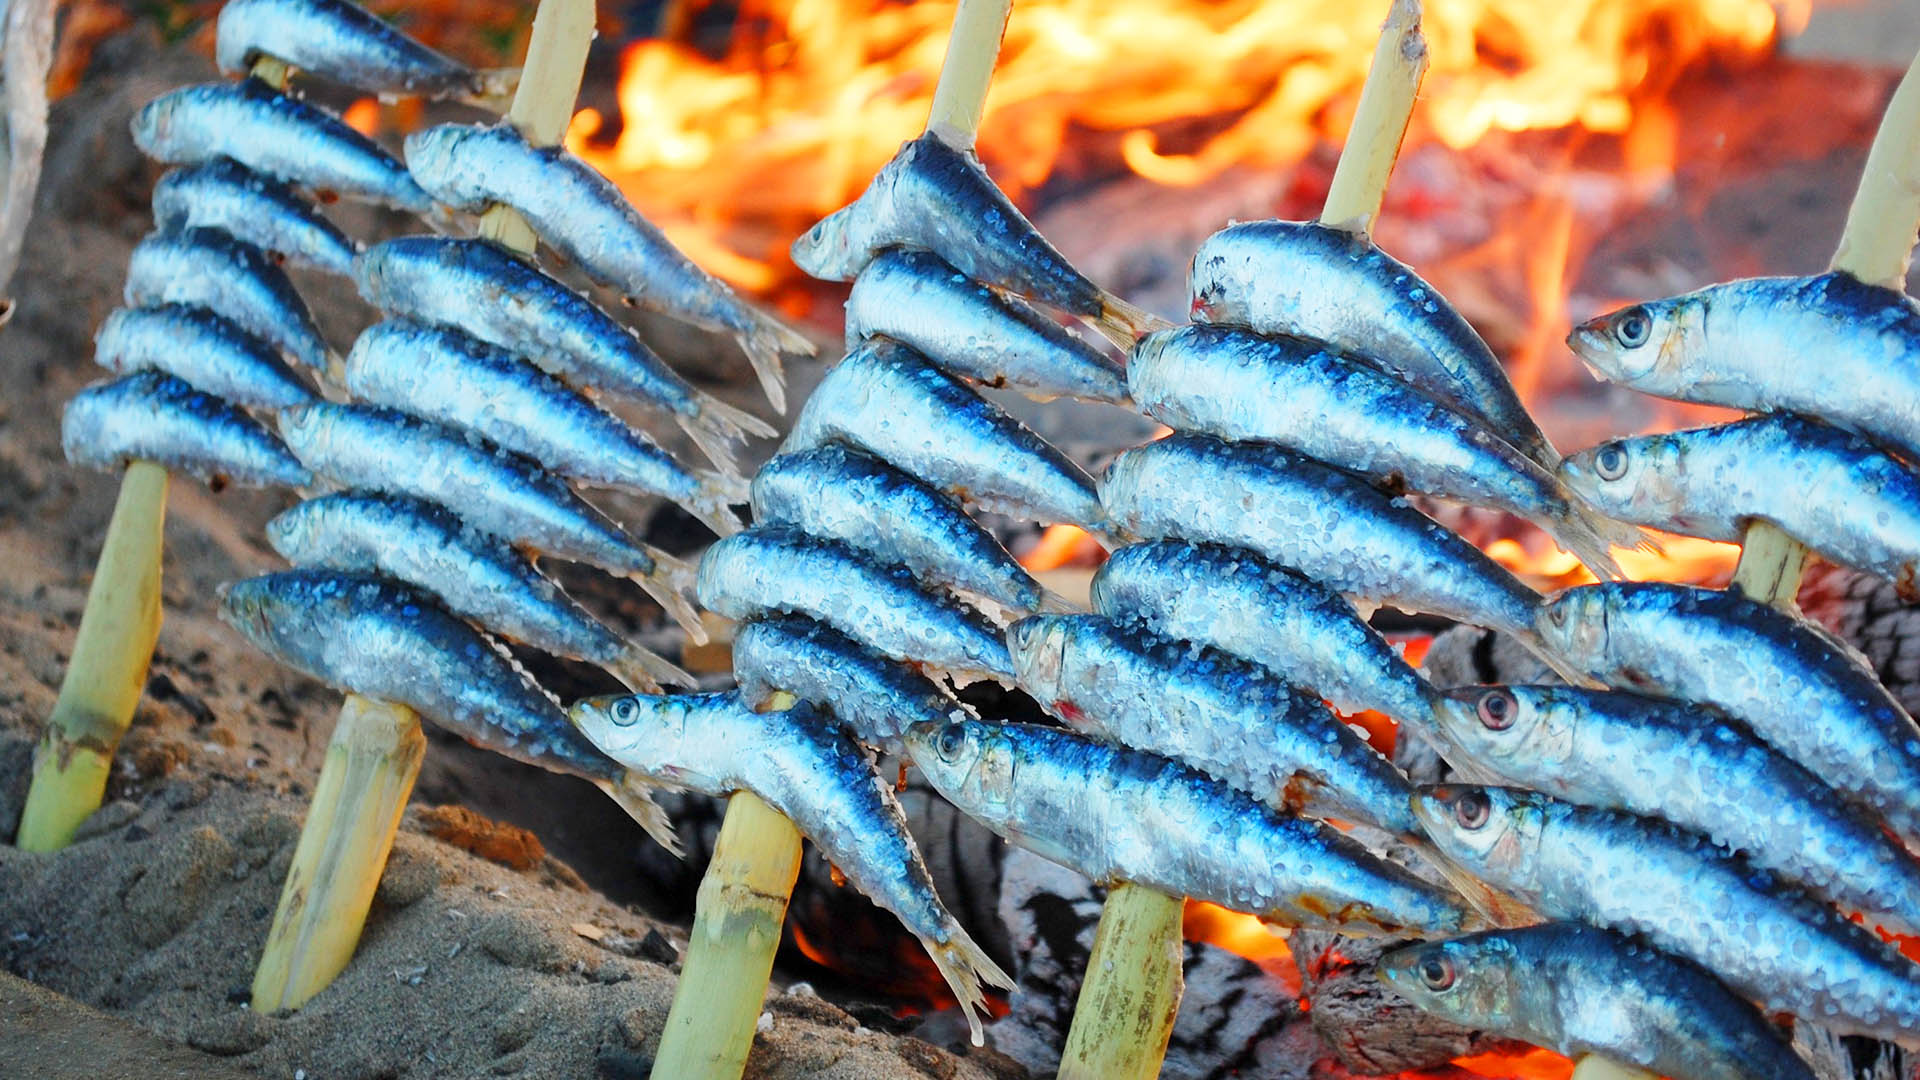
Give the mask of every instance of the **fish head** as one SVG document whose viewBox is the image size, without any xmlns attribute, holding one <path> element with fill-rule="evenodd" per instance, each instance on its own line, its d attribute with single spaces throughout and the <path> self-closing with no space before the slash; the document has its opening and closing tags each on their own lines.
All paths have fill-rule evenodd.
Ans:
<svg viewBox="0 0 1920 1080">
<path fill-rule="evenodd" d="M 1677 390 L 1684 384 L 1691 361 L 1704 349 L 1706 303 L 1697 293 L 1632 305 L 1582 323 L 1569 334 L 1566 344 L 1600 378 L 1651 393 Z"/>
<path fill-rule="evenodd" d="M 1558 465 L 1559 477 L 1568 488 L 1611 517 L 1628 522 L 1671 528 L 1684 526 L 1687 499 L 1682 485 L 1676 481 L 1682 464 L 1678 442 L 1670 436 L 1658 435 L 1613 440 L 1568 456 Z"/>
<path fill-rule="evenodd" d="M 305 448 L 310 448 L 321 429 L 327 412 L 321 403 L 296 406 L 282 410 L 276 416 L 276 426 L 282 439 L 299 457 Z"/>
<path fill-rule="evenodd" d="M 1601 585 L 1572 586 L 1541 601 L 1535 612 L 1535 628 L 1547 649 L 1572 663 L 1574 667 L 1585 670 L 1593 658 L 1603 655 L 1607 637 L 1608 590 Z"/>
<path fill-rule="evenodd" d="M 1505 766 L 1508 762 L 1524 762 L 1530 772 L 1538 769 L 1543 762 L 1562 762 L 1570 749 L 1571 728 L 1550 687 L 1518 686 L 1474 686 L 1442 690 L 1436 716 L 1443 738 L 1498 774 L 1513 775 Z"/>
<path fill-rule="evenodd" d="M 1246 257 L 1233 258 L 1236 245 L 1232 227 L 1207 238 L 1196 251 L 1189 269 L 1190 322 L 1246 325 L 1249 321 L 1244 298 L 1255 293 L 1254 285 L 1248 279 L 1251 262 Z"/>
<path fill-rule="evenodd" d="M 173 116 L 178 100 L 178 92 L 155 98 L 135 112 L 129 126 L 134 143 L 144 154 L 164 161 L 168 156 L 166 148 L 172 141 L 171 133 Z"/>
<path fill-rule="evenodd" d="M 1071 615 L 1037 615 L 1018 620 L 1009 625 L 1005 633 L 1006 641 L 1020 687 L 1045 707 L 1066 696 L 1063 674 L 1071 627 Z"/>
<path fill-rule="evenodd" d="M 220 618 L 251 641 L 261 645 L 271 640 L 272 617 L 274 612 L 273 595 L 267 578 L 254 578 L 232 583 L 222 583 L 216 590 Z"/>
<path fill-rule="evenodd" d="M 941 794 L 971 816 L 992 827 L 1008 821 L 1013 802 L 1014 754 L 1010 739 L 996 724 L 955 715 L 944 722 L 927 722 L 915 725 L 903 735 L 907 755 Z"/>
<path fill-rule="evenodd" d="M 680 781 L 671 764 L 684 758 L 678 749 L 688 733 L 689 710 L 685 702 L 667 696 L 640 694 L 595 696 L 575 702 L 568 710 L 568 719 L 598 750 L 628 768 L 653 780 Z"/>
<path fill-rule="evenodd" d="M 857 220 L 855 216 L 861 211 L 861 200 L 828 215 L 794 241 L 789 252 L 795 265 L 810 276 L 826 280 L 849 280 L 856 277 L 860 268 L 857 259 L 864 255 L 864 245 L 856 243 Z"/>
<path fill-rule="evenodd" d="M 1444 941 L 1416 943 L 1388 952 L 1377 961 L 1376 972 L 1381 979 L 1423 1011 L 1469 1027 L 1498 1030 L 1512 1028 L 1516 1001 L 1512 980 L 1515 969 L 1514 949 L 1504 935 L 1495 933 Z"/>
<path fill-rule="evenodd" d="M 1476 785 L 1432 785 L 1418 788 L 1412 797 L 1414 815 L 1442 853 L 1488 883 L 1505 889 L 1525 882 L 1530 875 L 1544 825 L 1547 797 L 1521 789 Z"/>
<path fill-rule="evenodd" d="M 441 124 L 408 134 L 403 141 L 403 152 L 408 171 L 424 186 L 431 190 L 444 187 L 452 177 L 456 164 L 456 149 L 472 129 L 469 125 Z"/>
</svg>

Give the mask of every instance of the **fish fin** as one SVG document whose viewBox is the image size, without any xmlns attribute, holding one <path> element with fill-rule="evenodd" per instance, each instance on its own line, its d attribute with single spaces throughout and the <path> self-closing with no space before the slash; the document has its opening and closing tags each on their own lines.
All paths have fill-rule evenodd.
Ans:
<svg viewBox="0 0 1920 1080">
<path fill-rule="evenodd" d="M 694 594 L 697 572 L 695 565 L 650 546 L 644 548 L 655 564 L 652 571 L 644 574 L 635 573 L 628 576 L 645 590 L 682 627 L 695 644 L 706 644 L 709 639 L 698 610 L 691 598 Z"/>
<path fill-rule="evenodd" d="M 678 839 L 673 823 L 664 810 L 652 798 L 653 786 L 632 771 L 624 772 L 619 781 L 597 781 L 596 784 L 626 812 L 651 837 L 676 858 L 684 858 L 684 850 Z"/>
<path fill-rule="evenodd" d="M 1542 662 L 1555 674 L 1571 686 L 1591 689 L 1607 689 L 1604 684 L 1575 667 L 1548 647 L 1536 630 L 1528 628 L 1501 628 Z"/>
<path fill-rule="evenodd" d="M 1039 601 L 1037 608 L 1039 612 L 1053 614 L 1084 614 L 1089 610 L 1085 606 L 1076 604 L 1064 596 L 1042 586 L 1039 590 Z"/>
<path fill-rule="evenodd" d="M 1101 313 L 1091 320 L 1093 328 L 1101 335 L 1123 351 L 1130 351 L 1139 338 L 1154 330 L 1170 328 L 1174 325 L 1111 294 L 1102 293 Z"/>
<path fill-rule="evenodd" d="M 754 311 L 754 324 L 738 339 L 753 368 L 768 401 L 777 414 L 785 415 L 787 407 L 782 356 L 789 353 L 800 356 L 813 356 L 818 350 L 812 341 L 769 316 Z"/>
<path fill-rule="evenodd" d="M 504 115 L 509 109 L 521 77 L 522 69 L 517 67 L 502 67 L 476 70 L 475 91 L 458 99 L 464 103 L 498 114 Z"/>
<path fill-rule="evenodd" d="M 1548 523 L 1550 533 L 1561 548 L 1572 554 L 1601 580 L 1621 580 L 1625 575 L 1611 553 L 1612 544 L 1608 536 L 1621 524 L 1603 516 L 1596 510 L 1581 502 L 1573 501 L 1561 508 Z M 1639 540 L 1636 532 L 1633 542 Z"/>
<path fill-rule="evenodd" d="M 679 504 L 721 538 L 738 533 L 743 526 L 730 507 L 737 505 L 747 505 L 750 501 L 750 485 L 743 478 L 725 473 L 694 470 L 698 484 L 693 495 Z"/>
<path fill-rule="evenodd" d="M 943 944 L 922 938 L 921 942 L 943 978 L 952 990 L 967 1019 L 973 1046 L 983 1046 L 985 1042 L 980 1016 L 988 1001 L 981 983 L 1010 989 L 1015 982 L 951 919 L 947 928 L 951 940 Z"/>
<path fill-rule="evenodd" d="M 776 434 L 775 429 L 751 414 L 724 403 L 709 395 L 697 395 L 698 411 L 695 415 L 676 414 L 676 421 L 715 467 L 727 475 L 739 475 L 738 465 L 734 460 L 734 450 L 746 442 L 749 436 L 769 438 Z"/>
<path fill-rule="evenodd" d="M 466 214 L 440 204 L 436 203 L 418 216 L 435 232 L 444 236 L 461 236 L 470 232 L 469 223 L 475 220 L 474 215 Z"/>
<path fill-rule="evenodd" d="M 1543 921 L 1540 915 L 1529 906 L 1495 889 L 1449 858 L 1427 840 L 1419 837 L 1402 837 L 1405 842 L 1447 880 L 1459 895 L 1494 928 L 1507 929 L 1533 925 Z"/>
<path fill-rule="evenodd" d="M 660 694 L 662 684 L 691 689 L 697 685 L 696 678 L 658 654 L 635 643 L 628 642 L 621 655 L 607 665 L 607 670 L 618 678 L 632 692 Z"/>
</svg>

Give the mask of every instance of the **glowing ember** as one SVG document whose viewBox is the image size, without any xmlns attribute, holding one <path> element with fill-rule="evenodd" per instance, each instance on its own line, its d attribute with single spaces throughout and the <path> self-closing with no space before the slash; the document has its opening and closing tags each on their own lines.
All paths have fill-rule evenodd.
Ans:
<svg viewBox="0 0 1920 1080">
<path fill-rule="evenodd" d="M 1491 1053 L 1456 1059 L 1453 1063 L 1468 1072 L 1491 1078 L 1511 1078 L 1515 1080 L 1567 1080 L 1573 1072 L 1573 1062 L 1564 1056 L 1548 1050 L 1537 1048 L 1515 1053 Z"/>
</svg>

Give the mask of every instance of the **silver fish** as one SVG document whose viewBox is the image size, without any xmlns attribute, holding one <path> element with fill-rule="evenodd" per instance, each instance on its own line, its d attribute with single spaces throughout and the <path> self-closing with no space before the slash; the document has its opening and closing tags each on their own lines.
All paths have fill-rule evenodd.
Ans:
<svg viewBox="0 0 1920 1080">
<path fill-rule="evenodd" d="M 985 1043 L 979 1017 L 986 1003 L 982 983 L 1009 988 L 1012 983 L 942 905 L 892 788 L 879 777 L 872 758 L 828 717 L 804 704 L 781 712 L 755 713 L 732 694 L 595 698 L 574 704 L 568 715 L 586 736 L 613 758 L 662 782 L 715 796 L 750 790 L 787 817 L 851 883 L 878 905 L 895 914 L 922 944 L 966 1013 L 975 1046 Z"/>
<path fill-rule="evenodd" d="M 1090 320 L 1101 333 L 1125 347 L 1141 334 L 1165 323 L 1103 290 L 1082 275 L 1033 226 L 991 181 L 974 153 L 952 147 L 931 132 L 905 143 L 855 202 L 823 219 L 791 245 L 794 264 L 813 277 L 850 282 L 884 249 L 902 247 L 933 251 L 968 277 Z"/>
<path fill-rule="evenodd" d="M 356 400 L 390 407 L 481 435 L 495 444 L 538 461 L 550 471 L 574 480 L 643 491 L 672 499 L 723 537 L 741 527 L 729 504 L 746 502 L 746 487 L 736 479 L 686 469 L 646 436 L 526 360 L 451 328 L 390 319 L 362 332 L 347 356 L 344 384 Z"/>
<path fill-rule="evenodd" d="M 1781 415 L 1757 417 L 1718 426 L 1617 440 L 1568 456 L 1559 469 L 1565 485 L 1614 518 L 1686 535 L 1738 543 L 1750 522 L 1764 519 L 1832 562 L 1860 569 L 1889 580 L 1909 601 L 1920 599 L 1920 473 L 1867 440 L 1819 422 Z"/>
<path fill-rule="evenodd" d="M 170 164 L 195 164 L 225 156 L 257 172 L 315 191 L 322 199 L 341 198 L 380 204 L 419 215 L 429 215 L 436 209 L 431 199 L 415 182 L 398 159 L 327 111 L 273 89 L 256 78 L 234 83 L 211 83 L 180 88 L 154 99 L 136 113 L 131 126 L 135 145 L 150 158 Z"/>
<path fill-rule="evenodd" d="M 860 742 L 897 755 L 902 749 L 901 736 L 912 724 L 973 716 L 974 712 L 940 683 L 860 643 L 821 622 L 800 616 L 768 615 L 750 619 L 737 627 L 732 644 L 733 667 L 742 700 L 757 707 L 770 703 L 775 692 L 784 691 L 826 707 Z"/>
<path fill-rule="evenodd" d="M 1175 435 L 1125 451 L 1115 460 L 1101 484 L 1101 500 L 1117 529 L 1143 539 L 1180 539 L 1245 547 L 1356 600 L 1433 614 L 1534 639 L 1533 618 L 1539 595 L 1467 542 L 1416 510 L 1403 499 L 1389 498 L 1360 478 L 1268 445 L 1224 442 L 1207 436 Z"/>
<path fill-rule="evenodd" d="M 1654 582 L 1580 586 L 1562 591 L 1539 608 L 1538 628 L 1546 643 L 1576 669 L 1607 684 L 1719 708 L 1844 795 L 1878 815 L 1910 845 L 1920 843 L 1920 728 L 1850 649 L 1803 622 L 1750 599 L 1741 593 Z"/>
<path fill-rule="evenodd" d="M 373 246 L 356 262 L 355 277 L 361 295 L 381 310 L 425 323 L 455 326 L 473 336 L 523 356 L 577 388 L 598 390 L 641 402 L 677 422 L 717 467 L 733 472 L 732 448 L 748 436 L 771 437 L 776 432 L 763 422 L 692 387 L 626 327 L 581 294 L 541 271 L 535 264 L 485 240 L 410 235 Z"/>
<path fill-rule="evenodd" d="M 1897 290 L 1869 284 L 1838 271 L 1812 277 L 1743 279 L 1714 285 L 1688 294 L 1634 305 L 1580 324 L 1567 338 L 1569 346 L 1600 378 L 1656 396 L 1760 412 L 1792 412 L 1812 416 L 1883 442 L 1912 460 L 1920 460 L 1920 305 Z"/>
<path fill-rule="evenodd" d="M 1054 447 L 973 390 L 900 344 L 875 340 L 853 351 L 826 375 L 801 410 L 781 451 L 785 454 L 842 441 L 874 455 L 951 496 L 992 511 L 1048 523 L 1070 523 L 1100 533 L 1104 519 L 1090 477 Z"/>
<path fill-rule="evenodd" d="M 1413 491 L 1503 510 L 1539 525 L 1600 576 L 1619 577 L 1610 543 L 1638 544 L 1638 531 L 1606 519 L 1566 492 L 1551 473 L 1471 417 L 1372 367 L 1299 338 L 1269 338 L 1231 329 L 1191 326 L 1149 334 L 1136 345 L 1126 372 L 1133 398 L 1145 413 L 1177 430 L 1209 433 L 1223 438 L 1272 442 L 1321 461 Z"/>
<path fill-rule="evenodd" d="M 132 252 L 123 299 L 132 307 L 179 303 L 206 308 L 226 318 L 309 368 L 326 373 L 335 360 L 307 307 L 283 271 L 259 249 L 214 228 L 191 228 L 173 233 L 154 233 L 144 237 Z"/>
<path fill-rule="evenodd" d="M 905 344 L 952 373 L 987 385 L 1011 387 L 1039 401 L 1062 396 L 1127 405 L 1124 367 L 1019 298 L 970 280 L 932 252 L 897 249 L 880 252 L 856 277 L 846 306 L 845 325 L 849 351 L 870 337 L 885 337 Z"/>
<path fill-rule="evenodd" d="M 1779 1030 L 1763 1014 L 1697 966 L 1611 932 L 1575 923 L 1559 922 L 1520 929 L 1488 931 L 1448 941 L 1411 944 L 1381 956 L 1376 970 L 1389 985 L 1424 1011 L 1462 1026 L 1522 1040 L 1574 1057 L 1594 1054 L 1676 1080 L 1814 1080 L 1814 1074 Z"/>
<path fill-rule="evenodd" d="M 1467 687 L 1449 691 L 1439 719 L 1445 740 L 1499 782 L 1537 790 L 1569 802 L 1663 818 L 1743 853 L 1751 864 L 1799 882 L 1841 904 L 1865 912 L 1895 933 L 1920 932 L 1920 865 L 1871 820 L 1858 814 L 1828 785 L 1739 726 L 1712 711 L 1623 692 L 1594 691 L 1561 686 Z M 1741 798 L 1740 792 L 1764 792 L 1763 799 Z"/>
<path fill-rule="evenodd" d="M 268 521 L 265 532 L 274 549 L 294 566 L 321 567 L 356 574 L 375 574 L 417 587 L 438 598 L 448 609 L 509 640 L 603 667 L 632 689 L 657 691 L 662 683 L 691 687 L 697 680 L 664 659 L 603 625 L 504 541 L 462 524 L 450 511 L 415 498 L 343 491 L 302 502 Z"/>
<path fill-rule="evenodd" d="M 347 277 L 360 246 L 310 204 L 296 195 L 289 185 L 222 157 L 201 164 L 170 170 L 156 183 L 152 196 L 152 211 L 158 229 L 171 232 L 194 227 L 212 227 L 298 265 Z"/>
<path fill-rule="evenodd" d="M 229 0 L 221 8 L 216 25 L 215 57 L 223 74 L 242 75 L 264 56 L 388 100 L 406 95 L 459 100 L 486 106 L 497 106 L 516 88 L 518 69 L 476 70 L 448 57 L 403 34 L 376 15 L 346 0 Z"/>
<path fill-rule="evenodd" d="M 94 362 L 108 370 L 123 373 L 145 370 L 164 371 L 204 390 L 241 405 L 267 409 L 287 408 L 316 400 L 308 382 L 285 364 L 278 352 L 230 320 L 207 309 L 184 304 L 165 304 L 155 307 L 114 309 L 96 331 Z"/>
<path fill-rule="evenodd" d="M 1238 790 L 1170 759 L 1051 728 L 971 720 L 915 726 L 905 735 L 909 753 L 932 785 L 951 802 L 999 836 L 1106 885 L 1124 881 L 1213 903 L 1280 926 L 1325 929 L 1358 937 L 1412 931 L 1442 935 L 1469 928 L 1474 918 L 1456 899 L 1319 822 L 1282 813 Z"/>
<path fill-rule="evenodd" d="M 1477 333 L 1441 295 L 1411 269 L 1360 236 L 1312 222 L 1266 221 L 1238 223 L 1209 236 L 1195 253 L 1190 274 L 1191 318 L 1197 322 L 1243 327 L 1259 333 L 1290 335 L 1324 342 L 1367 359 L 1458 410 L 1476 418 L 1550 472 L 1559 456 L 1524 406 L 1498 360 Z"/>
<path fill-rule="evenodd" d="M 62 446 L 66 459 L 77 466 L 114 470 L 136 461 L 149 461 L 198 478 L 217 488 L 231 482 L 247 486 L 308 486 L 313 478 L 282 442 L 243 411 L 220 397 L 199 391 L 179 378 L 156 371 L 144 371 L 84 388 L 68 402 L 62 417 Z"/>
<path fill-rule="evenodd" d="M 1024 619 L 1008 627 L 1007 640 L 1022 689 L 1068 724 L 1098 736 L 1186 763 L 1278 809 L 1357 821 L 1403 836 L 1417 832 L 1409 807 L 1411 789 L 1403 775 L 1332 714 L 1322 702 L 1295 689 L 1269 670 L 1205 647 L 1175 642 L 1114 624 L 1100 615 L 1047 615 Z"/>
<path fill-rule="evenodd" d="M 884 564 L 904 566 L 922 580 L 985 598 L 997 606 L 1022 614 L 1063 608 L 1064 602 L 1049 593 L 1022 568 L 991 533 L 972 520 L 947 497 L 875 457 L 835 444 L 774 457 L 756 475 L 752 484 L 752 506 L 755 523 L 792 527 L 808 534 L 841 541 Z"/>
<path fill-rule="evenodd" d="M 1115 620 L 1140 622 L 1163 636 L 1201 643 L 1269 668 L 1293 684 L 1315 692 L 1346 713 L 1374 709 L 1402 726 L 1432 735 L 1437 693 L 1407 664 L 1394 647 L 1357 616 L 1355 609 L 1334 591 L 1248 551 L 1219 545 L 1164 541 L 1131 545 L 1114 552 L 1094 576 L 1091 589 L 1094 610 Z"/>
<path fill-rule="evenodd" d="M 1507 788 L 1448 785 L 1419 789 L 1414 809 L 1438 847 L 1496 887 L 1511 892 L 1551 919 L 1574 919 L 1644 937 L 1655 946 L 1700 964 L 1768 1010 L 1795 1014 L 1836 1032 L 1912 1042 L 1920 1028 L 1920 975 L 1910 961 L 1866 930 L 1694 833 L 1630 814 L 1570 805 L 1539 793 Z"/>
<path fill-rule="evenodd" d="M 408 587 L 376 578 L 312 569 L 293 569 L 246 580 L 221 588 L 220 617 L 254 645 L 283 664 L 337 688 L 406 707 L 476 745 L 521 762 L 586 779 L 602 789 L 658 841 L 678 853 L 671 822 L 649 796 L 644 780 L 603 754 L 569 724 L 559 704 L 492 640 Z"/>
<path fill-rule="evenodd" d="M 824 622 L 890 658 L 969 681 L 977 677 L 1012 682 L 1014 672 L 999 630 L 968 606 L 920 586 L 907 570 L 880 566 L 844 544 L 783 528 L 758 526 L 719 541 L 704 553 L 698 572 L 698 597 L 703 606 L 728 618 L 745 619 L 776 612 L 797 613 Z"/>
<path fill-rule="evenodd" d="M 769 402 L 777 412 L 786 412 L 782 354 L 812 356 L 817 348 L 805 337 L 745 301 L 728 286 L 693 262 L 632 206 L 614 183 L 562 147 L 532 147 L 514 125 L 503 123 L 492 125 L 442 125 L 407 136 L 404 152 L 412 175 L 436 198 L 458 209 L 477 212 L 497 203 L 513 207 L 528 221 L 535 233 L 597 281 L 618 290 L 634 304 L 734 337 L 747 355 Z"/>
<path fill-rule="evenodd" d="M 425 499 L 452 510 L 467 523 L 527 551 L 589 564 L 639 583 L 697 642 L 706 640 L 699 616 L 686 597 L 692 586 L 693 568 L 661 551 L 635 542 L 617 525 L 534 462 L 438 424 L 379 407 L 318 403 L 282 412 L 277 420 L 282 437 L 309 469 L 341 486 Z"/>
</svg>

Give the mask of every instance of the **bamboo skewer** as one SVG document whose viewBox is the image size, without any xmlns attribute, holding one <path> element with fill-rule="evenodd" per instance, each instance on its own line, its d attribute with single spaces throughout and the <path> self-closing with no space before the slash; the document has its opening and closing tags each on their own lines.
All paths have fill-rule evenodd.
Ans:
<svg viewBox="0 0 1920 1080">
<path fill-rule="evenodd" d="M 972 150 L 984 113 L 986 98 L 1013 0 L 959 0 L 947 51 L 931 105 L 927 130 L 955 149 Z"/>
<path fill-rule="evenodd" d="M 418 715 L 409 708 L 349 693 L 339 714 L 311 805 L 252 986 L 252 1009 L 264 1012 L 298 1008 L 332 981 L 351 959 L 424 757 L 425 741 Z M 593 31 L 595 10 L 592 0 L 542 0 L 535 16 L 525 66 L 508 118 L 537 145 L 558 143 L 569 122 Z M 530 256 L 538 243 L 521 215 L 507 207 L 495 206 L 482 218 L 481 233 L 503 245 Z M 285 65 L 263 59 L 254 74 L 284 81 Z"/>
<path fill-rule="evenodd" d="M 1596 1054 L 1585 1054 L 1575 1064 L 1570 1080 L 1655 1080 L 1656 1074 L 1632 1065 L 1624 1064 Z"/>
<path fill-rule="evenodd" d="M 1385 191 L 1410 119 L 1415 100 L 1429 63 L 1429 53 L 1421 28 L 1420 0 L 1395 0 L 1383 27 L 1344 147 L 1338 161 L 1319 220 L 1324 225 L 1363 236 L 1368 235 L 1382 207 Z"/>
<path fill-rule="evenodd" d="M 1158 1075 L 1170 1040 L 1183 991 L 1182 900 L 1131 884 L 1118 884 L 1110 891 L 1101 915 L 1058 1072 L 1059 1080 L 1149 1080 Z"/>
</svg>

